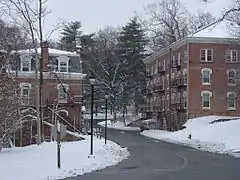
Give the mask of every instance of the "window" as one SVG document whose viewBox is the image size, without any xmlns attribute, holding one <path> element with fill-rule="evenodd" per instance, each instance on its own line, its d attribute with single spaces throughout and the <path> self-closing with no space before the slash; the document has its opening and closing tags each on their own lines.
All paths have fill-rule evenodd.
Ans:
<svg viewBox="0 0 240 180">
<path fill-rule="evenodd" d="M 183 84 L 186 85 L 187 85 L 187 69 L 184 69 L 183 72 Z"/>
<path fill-rule="evenodd" d="M 187 107 L 187 91 L 184 91 L 183 93 L 183 97 L 184 109 L 188 108 Z"/>
<path fill-rule="evenodd" d="M 57 87 L 58 91 L 58 101 L 62 103 L 66 103 L 68 99 L 68 95 L 67 92 L 69 88 L 69 86 L 65 84 L 61 85 L 63 84 L 59 84 Z"/>
<path fill-rule="evenodd" d="M 228 106 L 228 110 L 236 110 L 236 93 L 234 92 L 229 92 L 228 94 L 227 92 Z"/>
<path fill-rule="evenodd" d="M 238 51 L 236 50 L 227 50 L 225 54 L 225 61 L 230 62 L 237 62 L 238 58 Z"/>
<path fill-rule="evenodd" d="M 32 57 L 29 55 L 22 55 L 20 56 L 21 64 L 21 71 L 23 72 L 27 72 L 31 71 L 31 61 Z"/>
<path fill-rule="evenodd" d="M 236 71 L 232 69 L 233 70 L 229 70 L 227 71 L 228 75 L 228 84 L 231 85 L 235 85 Z"/>
<path fill-rule="evenodd" d="M 213 50 L 209 49 L 201 49 L 200 56 L 200 61 L 203 62 L 212 62 L 213 60 L 212 55 L 213 57 Z"/>
<path fill-rule="evenodd" d="M 186 50 L 184 50 L 184 63 L 186 64 L 188 61 L 188 51 Z"/>
<path fill-rule="evenodd" d="M 20 83 L 21 97 L 22 103 L 28 105 L 30 103 L 30 99 L 31 85 L 30 83 Z"/>
<path fill-rule="evenodd" d="M 165 97 L 163 95 L 162 100 L 162 109 L 165 109 Z"/>
<path fill-rule="evenodd" d="M 174 67 L 176 63 L 175 60 L 175 56 L 173 56 L 172 59 L 172 65 L 171 63 L 172 67 Z"/>
<path fill-rule="evenodd" d="M 162 63 L 163 67 L 164 72 L 166 68 L 165 67 L 165 60 L 163 60 L 163 65 Z"/>
<path fill-rule="evenodd" d="M 201 70 L 202 76 L 202 84 L 205 85 L 210 85 L 211 83 L 211 78 L 212 70 L 208 68 L 204 68 Z"/>
<path fill-rule="evenodd" d="M 155 65 L 155 74 L 159 73 L 158 72 L 158 60 Z"/>
<path fill-rule="evenodd" d="M 58 60 L 58 71 L 61 72 L 68 72 L 69 68 L 69 58 L 65 56 L 61 56 L 57 58 Z"/>
<path fill-rule="evenodd" d="M 181 63 L 181 54 L 182 53 L 178 52 L 178 58 L 177 65 L 179 65 L 180 67 Z"/>
<path fill-rule="evenodd" d="M 204 91 L 201 93 L 202 101 L 202 109 L 211 109 L 211 101 L 212 93 L 209 91 Z"/>
</svg>

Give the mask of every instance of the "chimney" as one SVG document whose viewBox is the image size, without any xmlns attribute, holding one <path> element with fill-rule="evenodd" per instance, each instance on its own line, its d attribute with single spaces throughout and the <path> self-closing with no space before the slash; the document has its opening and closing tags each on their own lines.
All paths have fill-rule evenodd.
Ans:
<svg viewBox="0 0 240 180">
<path fill-rule="evenodd" d="M 41 45 L 42 51 L 43 55 L 42 53 L 43 59 L 43 72 L 45 72 L 49 71 L 48 67 L 47 66 L 49 63 L 49 43 L 46 41 L 42 42 Z"/>
</svg>

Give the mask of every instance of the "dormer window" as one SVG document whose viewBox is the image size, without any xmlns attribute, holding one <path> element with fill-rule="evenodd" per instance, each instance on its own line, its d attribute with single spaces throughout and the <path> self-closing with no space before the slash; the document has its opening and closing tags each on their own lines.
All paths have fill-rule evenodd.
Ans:
<svg viewBox="0 0 240 180">
<path fill-rule="evenodd" d="M 29 55 L 22 55 L 20 56 L 21 64 L 21 71 L 23 72 L 27 72 L 31 71 L 31 61 L 32 57 Z"/>
<path fill-rule="evenodd" d="M 58 60 L 58 71 L 61 72 L 68 72 L 69 68 L 69 57 L 65 56 L 61 56 L 57 58 Z"/>
</svg>

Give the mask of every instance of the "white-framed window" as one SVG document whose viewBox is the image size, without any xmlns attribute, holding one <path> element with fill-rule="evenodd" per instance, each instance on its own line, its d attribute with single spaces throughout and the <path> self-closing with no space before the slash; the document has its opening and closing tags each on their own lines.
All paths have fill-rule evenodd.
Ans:
<svg viewBox="0 0 240 180">
<path fill-rule="evenodd" d="M 200 61 L 203 62 L 212 62 L 213 60 L 213 50 L 211 49 L 201 49 L 200 52 Z"/>
<path fill-rule="evenodd" d="M 68 99 L 68 94 L 67 93 L 69 89 L 69 85 L 65 84 L 61 85 L 63 84 L 59 84 L 57 85 L 58 95 L 58 101 L 61 103 L 66 103 Z"/>
<path fill-rule="evenodd" d="M 58 72 L 68 72 L 69 70 L 69 57 L 65 56 L 61 56 L 57 58 L 58 60 Z"/>
<path fill-rule="evenodd" d="M 227 95 L 228 109 L 229 110 L 236 110 L 237 98 L 237 96 L 235 92 L 228 92 Z"/>
<path fill-rule="evenodd" d="M 184 50 L 184 63 L 186 64 L 188 61 L 188 51 L 186 50 Z"/>
<path fill-rule="evenodd" d="M 165 98 L 166 97 L 162 96 L 162 109 L 165 109 Z"/>
<path fill-rule="evenodd" d="M 178 52 L 178 56 L 177 65 L 181 65 L 181 52 Z"/>
<path fill-rule="evenodd" d="M 187 91 L 184 91 L 183 93 L 183 97 L 184 109 L 188 108 L 187 107 Z"/>
<path fill-rule="evenodd" d="M 211 83 L 211 78 L 212 70 L 208 68 L 204 68 L 201 70 L 202 78 L 202 84 L 205 85 L 210 85 Z"/>
<path fill-rule="evenodd" d="M 186 69 L 184 69 L 183 72 L 183 84 L 186 85 L 187 85 L 187 74 L 188 70 Z"/>
<path fill-rule="evenodd" d="M 170 65 L 175 66 L 176 65 L 175 56 L 172 56 L 172 64 Z"/>
<path fill-rule="evenodd" d="M 21 64 L 20 70 L 23 72 L 27 72 L 31 71 L 31 63 L 32 57 L 30 55 L 26 54 L 20 56 Z"/>
<path fill-rule="evenodd" d="M 31 85 L 30 83 L 20 83 L 21 100 L 21 103 L 27 105 L 30 103 L 31 91 L 32 86 Z"/>
<path fill-rule="evenodd" d="M 208 91 L 203 91 L 201 92 L 202 104 L 202 109 L 211 109 L 211 102 L 212 92 Z"/>
<path fill-rule="evenodd" d="M 236 83 L 235 84 L 236 76 L 236 70 L 232 69 L 227 71 L 228 81 L 228 85 L 235 85 Z"/>
<path fill-rule="evenodd" d="M 236 50 L 227 50 L 225 54 L 225 61 L 230 62 L 237 62 L 238 60 L 238 51 Z"/>
</svg>

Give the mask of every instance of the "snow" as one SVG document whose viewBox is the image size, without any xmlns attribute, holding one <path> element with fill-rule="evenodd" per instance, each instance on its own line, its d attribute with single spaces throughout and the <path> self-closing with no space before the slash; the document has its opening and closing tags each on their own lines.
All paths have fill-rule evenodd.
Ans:
<svg viewBox="0 0 240 180">
<path fill-rule="evenodd" d="M 116 129 L 116 130 L 131 131 L 140 131 L 140 128 L 138 127 L 124 126 L 124 123 L 122 122 L 118 122 L 120 121 L 115 122 L 108 120 L 107 123 L 107 128 Z M 105 121 L 101 121 L 103 122 L 100 122 L 97 124 L 103 127 L 105 127 Z"/>
<path fill-rule="evenodd" d="M 156 139 L 191 147 L 200 150 L 218 153 L 224 153 L 233 155 L 240 151 L 239 131 L 240 125 L 240 118 L 223 116 L 206 116 L 202 117 L 191 119 L 184 125 L 187 128 L 174 132 L 170 132 L 158 130 L 147 130 L 142 132 L 141 134 L 150 138 Z M 231 120 L 220 122 L 214 122 L 220 119 L 229 119 Z M 188 138 L 191 133 L 191 139 Z"/>
<path fill-rule="evenodd" d="M 187 37 L 191 37 L 206 38 L 231 38 L 235 39 L 236 37 L 232 32 L 231 34 L 231 29 L 236 28 L 236 25 L 233 24 L 226 21 L 221 21 L 206 28 L 204 27 L 195 33 L 192 34 Z"/>
<path fill-rule="evenodd" d="M 104 120 L 105 118 L 105 113 L 97 113 L 97 116 L 94 112 L 93 118 L 96 120 Z M 84 114 L 84 119 L 91 119 L 91 114 Z M 108 119 L 113 119 L 113 115 L 109 114 L 107 116 Z"/>
<path fill-rule="evenodd" d="M 48 48 L 49 52 L 49 55 L 56 56 L 60 55 L 75 56 L 79 56 L 76 52 L 72 52 L 60 50 L 51 48 Z M 24 50 L 20 50 L 16 52 L 23 54 L 21 53 L 31 53 L 29 54 L 35 53 L 35 49 L 28 49 Z M 41 51 L 41 48 L 37 48 L 37 51 L 40 55 Z"/>
<path fill-rule="evenodd" d="M 126 148 L 122 148 L 118 145 L 110 141 L 107 142 L 107 145 L 104 145 L 104 139 L 94 139 L 94 157 L 89 157 L 90 141 L 88 136 L 85 137 L 86 140 L 71 142 L 66 142 L 62 143 L 61 148 L 61 169 L 57 169 L 57 165 L 56 142 L 44 143 L 40 146 L 34 145 L 26 147 L 8 149 L 4 149 L 0 154 L 0 158 L 1 180 L 45 180 L 62 179 L 67 177 L 71 177 L 97 170 L 112 166 L 127 158 L 130 155 Z"/>
</svg>

